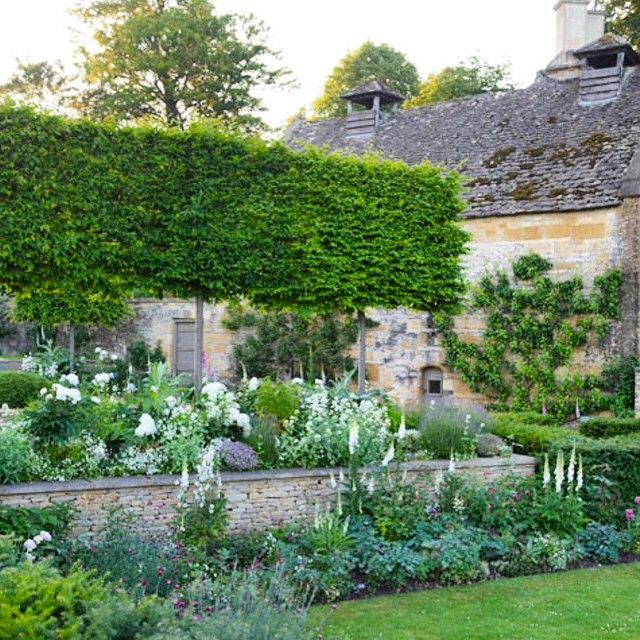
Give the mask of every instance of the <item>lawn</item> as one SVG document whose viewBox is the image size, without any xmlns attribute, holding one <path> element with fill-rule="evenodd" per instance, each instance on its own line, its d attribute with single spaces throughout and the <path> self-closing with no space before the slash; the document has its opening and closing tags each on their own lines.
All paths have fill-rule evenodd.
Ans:
<svg viewBox="0 0 640 640">
<path fill-rule="evenodd" d="M 640 639 L 640 565 L 618 566 L 535 576 L 407 594 L 340 603 L 333 612 L 327 607 L 314 608 L 312 619 L 315 623 L 329 615 L 324 637 L 345 640 L 441 640 L 550 640 L 598 640 L 610 638 Z"/>
</svg>

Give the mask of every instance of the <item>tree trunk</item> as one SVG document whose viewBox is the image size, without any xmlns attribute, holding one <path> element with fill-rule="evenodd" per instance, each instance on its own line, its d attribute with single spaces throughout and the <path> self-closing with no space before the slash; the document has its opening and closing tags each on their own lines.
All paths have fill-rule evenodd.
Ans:
<svg viewBox="0 0 640 640">
<path fill-rule="evenodd" d="M 364 311 L 358 311 L 359 339 L 359 350 L 358 373 L 358 392 L 362 394 L 365 392 L 366 365 L 366 317 Z"/>
<path fill-rule="evenodd" d="M 75 368 L 76 350 L 75 339 L 75 326 L 69 325 L 68 331 L 69 337 L 68 341 L 69 351 L 69 366 L 70 372 L 74 372 Z"/>
<path fill-rule="evenodd" d="M 204 302 L 203 298 L 200 294 L 196 299 L 196 324 L 195 328 L 194 367 L 194 385 L 196 397 L 199 397 L 202 387 L 202 379 L 203 375 L 202 368 L 203 340 L 203 310 Z"/>
</svg>

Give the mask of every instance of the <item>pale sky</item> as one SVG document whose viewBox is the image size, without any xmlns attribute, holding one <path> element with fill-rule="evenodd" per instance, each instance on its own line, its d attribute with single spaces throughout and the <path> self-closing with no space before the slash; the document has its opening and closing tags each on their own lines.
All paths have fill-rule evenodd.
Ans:
<svg viewBox="0 0 640 640">
<path fill-rule="evenodd" d="M 271 26 L 270 45 L 282 51 L 282 63 L 293 71 L 300 87 L 289 91 L 273 90 L 262 93 L 268 111 L 263 117 L 272 126 L 280 126 L 284 120 L 321 93 L 324 81 L 339 59 L 368 39 L 376 43 L 384 42 L 401 51 L 416 65 L 422 77 L 475 55 L 493 63 L 510 61 L 516 86 L 526 86 L 534 80 L 536 71 L 544 67 L 554 56 L 555 28 L 554 0 L 325 0 L 313 3 L 302 0 L 217 0 L 216 5 L 221 12 L 253 13 Z M 0 0 L 0 84 L 14 71 L 16 58 L 36 62 L 42 60 L 72 61 L 74 48 L 71 30 L 75 20 L 67 13 L 76 0 Z"/>
</svg>

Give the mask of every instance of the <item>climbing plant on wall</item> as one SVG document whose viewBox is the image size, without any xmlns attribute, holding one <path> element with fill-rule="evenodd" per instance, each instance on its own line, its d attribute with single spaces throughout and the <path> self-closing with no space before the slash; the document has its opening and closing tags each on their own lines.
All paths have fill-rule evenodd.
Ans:
<svg viewBox="0 0 640 640">
<path fill-rule="evenodd" d="M 447 365 L 457 372 L 473 391 L 483 394 L 501 408 L 548 410 L 564 417 L 573 413 L 576 407 L 585 411 L 601 407 L 606 402 L 599 390 L 599 376 L 578 372 L 570 372 L 568 366 L 578 351 L 607 337 L 611 324 L 619 315 L 619 293 L 622 277 L 619 271 L 610 271 L 596 278 L 591 291 L 586 293 L 582 280 L 577 277 L 557 282 L 549 276 L 552 263 L 533 253 L 519 259 L 512 265 L 513 280 L 504 272 L 484 276 L 472 293 L 468 306 L 468 312 L 484 315 L 486 328 L 480 342 L 469 342 L 456 333 L 452 317 L 439 319 Z"/>
</svg>

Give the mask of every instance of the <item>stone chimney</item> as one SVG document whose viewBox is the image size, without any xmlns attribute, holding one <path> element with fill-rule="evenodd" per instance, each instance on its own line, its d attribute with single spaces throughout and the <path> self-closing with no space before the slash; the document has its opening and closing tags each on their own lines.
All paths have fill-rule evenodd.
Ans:
<svg viewBox="0 0 640 640">
<path fill-rule="evenodd" d="M 559 79 L 569 78 L 578 76 L 580 64 L 573 52 L 598 39 L 604 35 L 605 19 L 605 13 L 597 8 L 597 3 L 591 8 L 592 0 L 559 0 L 554 8 L 556 12 L 556 56 L 546 69 L 547 73 Z"/>
</svg>

